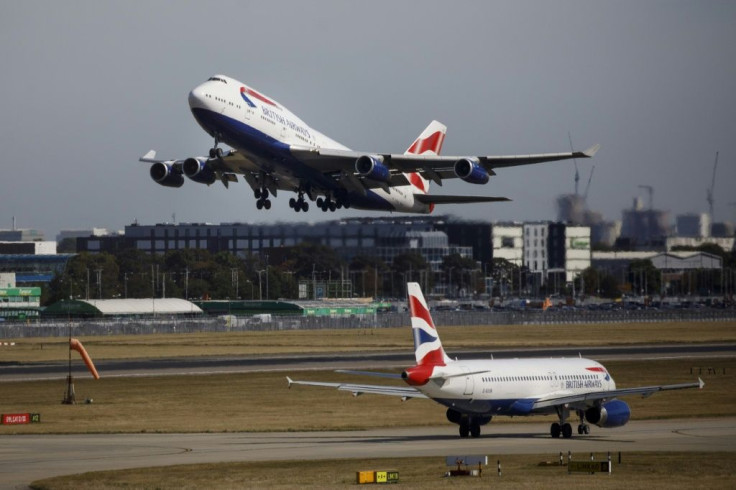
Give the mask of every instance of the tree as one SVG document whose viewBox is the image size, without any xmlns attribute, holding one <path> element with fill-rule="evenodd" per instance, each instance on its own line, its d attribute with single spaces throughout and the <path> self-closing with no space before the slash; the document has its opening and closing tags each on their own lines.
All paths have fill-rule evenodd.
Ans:
<svg viewBox="0 0 736 490">
<path fill-rule="evenodd" d="M 470 272 L 475 271 L 479 269 L 477 262 L 470 258 L 464 257 L 457 253 L 445 255 L 441 264 L 441 268 L 448 280 L 448 286 L 451 285 L 451 289 L 450 294 L 456 297 L 461 290 L 470 291 L 471 293 L 477 289 L 477 284 L 472 284 L 472 278 Z"/>
</svg>

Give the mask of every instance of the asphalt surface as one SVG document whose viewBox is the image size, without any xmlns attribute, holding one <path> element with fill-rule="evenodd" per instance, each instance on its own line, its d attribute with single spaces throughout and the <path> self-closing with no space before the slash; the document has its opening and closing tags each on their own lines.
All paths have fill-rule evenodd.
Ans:
<svg viewBox="0 0 736 490">
<path fill-rule="evenodd" d="M 151 375 L 261 371 L 293 369 L 324 369 L 405 367 L 414 364 L 414 356 L 410 350 L 405 353 L 379 353 L 261 356 L 113 360 L 94 360 L 99 373 L 104 376 Z M 462 359 L 481 358 L 575 357 L 581 356 L 601 361 L 620 358 L 715 357 L 730 357 L 736 355 L 736 343 L 687 345 L 683 344 L 589 347 L 532 349 L 508 349 L 465 351 L 448 351 L 449 357 Z M 64 378 L 68 372 L 68 362 L 38 363 L 25 364 L 0 362 L 0 381 Z M 72 365 L 72 374 L 82 375 L 88 372 L 80 360 L 74 359 Z"/>
<path fill-rule="evenodd" d="M 635 421 L 617 429 L 600 429 L 594 426 L 589 436 L 574 436 L 570 439 L 553 439 L 548 435 L 549 423 L 510 423 L 485 426 L 483 437 L 460 439 L 454 425 L 431 427 L 338 432 L 160 434 L 30 435 L 0 437 L 0 488 L 25 488 L 32 481 L 53 476 L 103 470 L 202 463 L 381 457 L 386 458 L 437 456 L 440 465 L 448 455 L 483 454 L 495 459 L 504 454 L 546 454 L 550 460 L 555 460 L 560 452 L 578 454 L 644 451 L 705 451 L 736 451 L 736 418 L 686 419 Z"/>
</svg>

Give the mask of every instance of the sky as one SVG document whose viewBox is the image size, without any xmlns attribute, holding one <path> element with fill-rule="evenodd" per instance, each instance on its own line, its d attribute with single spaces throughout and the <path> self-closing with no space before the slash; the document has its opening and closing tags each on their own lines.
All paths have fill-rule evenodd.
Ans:
<svg viewBox="0 0 736 490">
<path fill-rule="evenodd" d="M 192 117 L 186 100 L 190 90 L 213 74 L 229 74 L 280 102 L 312 127 L 357 151 L 402 153 L 433 118 L 449 126 L 443 149 L 444 155 L 502 155 L 569 151 L 570 139 L 578 150 L 600 142 L 601 149 L 593 160 L 578 160 L 581 193 L 595 164 L 587 205 L 610 220 L 618 219 L 636 196 L 648 197 L 639 185 L 654 186 L 654 207 L 680 213 L 707 212 L 706 190 L 710 187 L 716 151 L 720 152 L 715 187 L 715 221 L 736 220 L 736 131 L 736 2 L 728 1 L 438 1 L 159 1 L 8 1 L 0 2 L 0 169 L 0 230 L 13 227 L 41 229 L 51 241 L 59 230 L 100 227 L 115 231 L 135 221 L 145 225 L 166 222 L 267 222 L 310 221 L 384 214 L 353 210 L 324 213 L 313 205 L 308 213 L 294 213 L 288 206 L 288 194 L 277 197 L 271 210 L 258 211 L 252 191 L 243 180 L 227 189 L 218 183 L 209 187 L 189 181 L 179 189 L 162 188 L 150 179 L 148 166 L 137 159 L 152 148 L 164 159 L 206 155 L 213 142 Z M 574 162 L 566 161 L 498 170 L 485 187 L 455 180 L 431 188 L 432 193 L 507 196 L 513 202 L 438 206 L 434 213 L 492 221 L 555 220 L 555 197 L 574 190 Z"/>
</svg>

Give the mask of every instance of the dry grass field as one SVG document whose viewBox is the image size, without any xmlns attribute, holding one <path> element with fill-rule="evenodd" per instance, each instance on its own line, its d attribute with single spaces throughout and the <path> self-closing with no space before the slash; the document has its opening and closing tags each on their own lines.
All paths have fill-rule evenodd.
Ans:
<svg viewBox="0 0 736 490">
<path fill-rule="evenodd" d="M 530 455 L 489 455 L 489 466 L 485 467 L 481 478 L 444 478 L 447 469 L 443 458 L 422 458 L 350 460 L 212 464 L 149 468 L 124 471 L 101 472 L 55 478 L 34 482 L 32 488 L 39 490 L 83 490 L 140 488 L 181 490 L 211 488 L 225 489 L 262 488 L 294 489 L 307 487 L 316 488 L 335 488 L 356 487 L 356 470 L 392 470 L 399 471 L 399 488 L 443 489 L 452 488 L 475 489 L 485 488 L 516 489 L 542 489 L 562 487 L 573 490 L 594 488 L 618 490 L 622 488 L 654 490 L 678 488 L 689 489 L 732 489 L 736 480 L 732 453 L 624 453 L 621 464 L 617 464 L 617 455 L 612 455 L 614 462 L 611 474 L 568 474 L 566 468 L 557 465 L 558 455 L 552 454 Z M 496 462 L 501 459 L 502 476 L 497 475 Z M 604 459 L 606 454 L 596 454 L 596 459 Z"/>
</svg>

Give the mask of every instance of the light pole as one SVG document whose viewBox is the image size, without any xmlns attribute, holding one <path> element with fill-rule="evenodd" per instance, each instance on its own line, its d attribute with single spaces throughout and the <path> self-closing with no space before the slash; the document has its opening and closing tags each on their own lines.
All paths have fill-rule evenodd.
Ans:
<svg viewBox="0 0 736 490">
<path fill-rule="evenodd" d="M 266 271 L 264 270 L 257 270 L 256 272 L 258 273 L 259 281 L 259 300 L 262 301 L 262 283 L 261 274 Z"/>
</svg>

